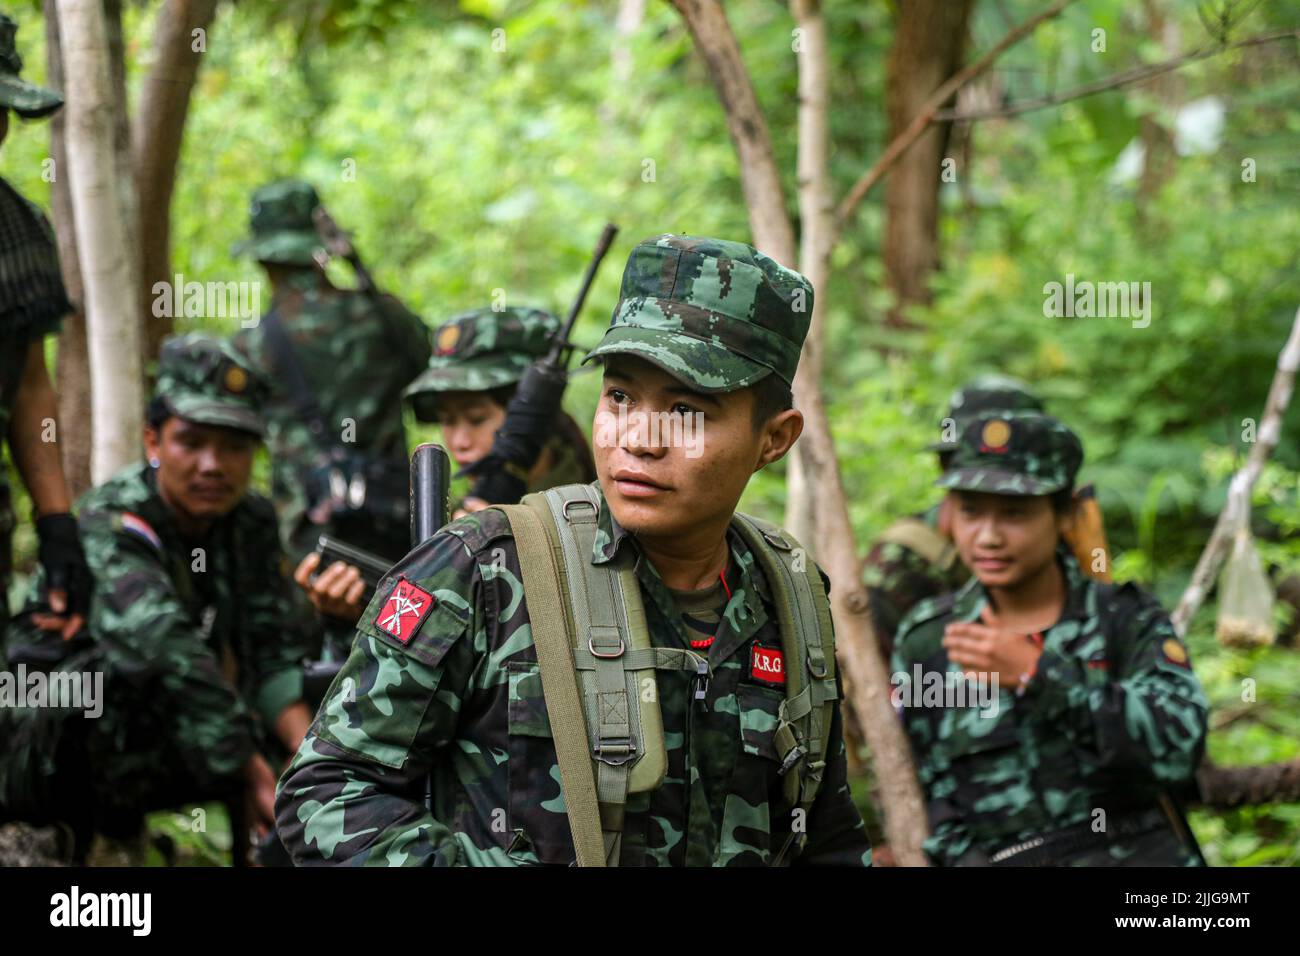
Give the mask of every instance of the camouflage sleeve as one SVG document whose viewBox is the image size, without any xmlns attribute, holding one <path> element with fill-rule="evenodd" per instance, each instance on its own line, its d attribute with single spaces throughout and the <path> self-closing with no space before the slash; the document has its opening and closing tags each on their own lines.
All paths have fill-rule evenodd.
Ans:
<svg viewBox="0 0 1300 956">
<path fill-rule="evenodd" d="M 400 344 L 400 348 L 394 353 L 402 358 L 406 363 L 403 379 L 404 384 L 412 380 L 425 369 L 431 356 L 431 346 L 429 330 L 421 318 L 409 310 L 397 299 L 390 295 L 385 295 L 382 300 L 389 318 L 393 336 Z"/>
<path fill-rule="evenodd" d="M 106 663 L 118 673 L 137 676 L 157 696 L 171 721 L 175 743 L 190 776 L 205 784 L 234 777 L 254 750 L 252 717 L 240 696 L 225 678 L 220 662 L 201 637 L 163 565 L 160 553 L 146 542 L 115 527 L 111 513 L 87 513 L 81 520 L 83 545 L 96 583 L 88 625 L 97 640 L 105 641 Z"/>
<path fill-rule="evenodd" d="M 1184 644 L 1177 637 L 1169 618 L 1156 601 L 1128 584 L 1107 600 L 1100 614 L 1119 621 L 1119 632 L 1108 655 L 1094 662 L 1045 651 L 1023 695 L 1032 718 L 1068 733 L 1084 761 L 1104 772 L 1119 772 L 1130 784 L 1136 777 L 1162 785 L 1184 782 L 1192 776 L 1204 750 L 1208 703 L 1190 664 Z"/>
<path fill-rule="evenodd" d="M 302 662 L 307 653 L 303 632 L 290 618 L 291 600 L 273 510 L 269 502 L 257 498 L 255 512 L 260 533 L 257 552 L 249 557 L 260 566 L 255 578 L 262 586 L 245 597 L 249 632 L 246 645 L 250 652 L 252 675 L 252 699 L 256 712 L 265 725 L 271 728 L 284 709 L 302 699 Z"/>
<path fill-rule="evenodd" d="M 868 590 L 869 606 L 873 627 L 885 658 L 889 658 L 903 616 L 921 600 L 943 593 L 949 587 L 921 556 L 900 544 L 892 542 L 878 542 L 871 549 L 864 563 L 863 581 Z"/>
<path fill-rule="evenodd" d="M 473 556 L 459 538 L 444 530 L 412 553 L 382 581 L 360 621 L 352 650 L 277 791 L 277 825 L 283 842 L 298 865 L 453 865 L 461 851 L 446 822 L 435 819 L 424 806 L 425 782 L 438 754 L 454 737 L 470 678 L 482 656 L 477 638 L 484 631 L 475 609 L 481 584 Z M 388 604 L 400 575 L 435 597 L 431 608 L 413 631 L 395 636 L 377 623 L 393 608 Z M 462 755 L 466 760 L 491 759 L 488 755 Z M 416 627 L 408 613 L 405 627 Z"/>
<path fill-rule="evenodd" d="M 843 732 L 841 707 L 838 702 L 834 706 L 831 732 L 828 743 L 828 759 L 822 784 L 808 819 L 809 840 L 804 850 L 796 860 L 795 865 L 871 866 L 871 847 L 861 815 L 852 799 L 847 777 L 847 758 Z"/>
</svg>

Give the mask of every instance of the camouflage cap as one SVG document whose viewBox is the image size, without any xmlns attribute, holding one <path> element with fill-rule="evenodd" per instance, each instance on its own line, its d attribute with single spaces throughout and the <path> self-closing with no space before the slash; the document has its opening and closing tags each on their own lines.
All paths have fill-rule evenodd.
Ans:
<svg viewBox="0 0 1300 956">
<path fill-rule="evenodd" d="M 663 235 L 643 241 L 633 249 L 625 269 L 619 301 L 604 339 L 583 361 L 616 354 L 630 354 L 646 359 L 701 392 L 724 392 L 750 386 L 772 372 L 791 385 L 813 308 L 813 289 L 807 279 L 748 245 L 732 241 L 677 235 Z"/>
<path fill-rule="evenodd" d="M 1068 427 L 1053 417 L 1037 412 L 1010 412 L 999 410 L 981 414 L 967 420 L 962 429 L 948 468 L 934 484 L 950 489 L 1022 496 L 1046 495 L 1072 486 L 1084 457 L 1080 440 Z"/>
<path fill-rule="evenodd" d="M 197 333 L 169 336 L 162 345 L 155 394 L 172 414 L 191 422 L 235 428 L 262 436 L 266 430 L 260 408 L 270 392 L 267 383 L 247 366 L 228 341 Z"/>
<path fill-rule="evenodd" d="M 317 231 L 313 217 L 314 210 L 321 205 L 317 192 L 311 184 L 301 180 L 282 180 L 263 186 L 254 192 L 250 208 L 250 238 L 235 245 L 234 254 L 250 254 L 259 261 L 295 265 L 310 265 L 326 252 Z"/>
<path fill-rule="evenodd" d="M 985 374 L 962 385 L 952 393 L 947 413 L 940 425 L 942 431 L 954 426 L 954 432 L 959 435 L 965 423 L 979 414 L 996 410 L 1044 412 L 1043 403 L 1029 388 L 1026 384 L 1012 377 L 996 374 Z M 929 450 L 940 452 L 954 451 L 957 443 L 941 439 L 932 445 Z M 947 425 L 951 419 L 952 426 Z"/>
<path fill-rule="evenodd" d="M 16 49 L 17 23 L 7 15 L 0 13 L 0 106 L 10 108 L 26 119 L 44 118 L 58 110 L 65 102 L 59 93 L 21 79 L 22 60 Z"/>
<path fill-rule="evenodd" d="M 434 332 L 434 350 L 428 366 L 403 392 L 406 397 L 453 391 L 486 391 L 518 382 L 530 364 L 547 352 L 562 323 L 557 316 L 540 309 L 525 307 L 510 307 L 497 311 L 486 307 L 456 314 Z"/>
</svg>

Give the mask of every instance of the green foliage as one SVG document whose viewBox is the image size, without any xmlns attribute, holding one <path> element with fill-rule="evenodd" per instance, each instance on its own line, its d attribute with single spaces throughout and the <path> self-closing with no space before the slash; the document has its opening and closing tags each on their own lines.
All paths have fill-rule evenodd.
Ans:
<svg viewBox="0 0 1300 956">
<path fill-rule="evenodd" d="M 955 384 L 987 371 L 1025 378 L 1086 441 L 1085 479 L 1097 482 L 1120 578 L 1138 580 L 1175 601 L 1221 507 L 1229 474 L 1249 452 L 1242 421 L 1260 416 L 1273 366 L 1300 299 L 1298 287 L 1300 80 L 1294 44 L 1230 52 L 1179 71 L 1182 102 L 1218 96 L 1226 119 L 1217 149 L 1177 156 L 1149 192 L 1115 172 L 1147 114 L 1172 123 L 1149 87 L 1132 87 L 972 128 L 971 161 L 942 192 L 943 269 L 933 279 L 933 302 L 911 312 L 914 329 L 888 329 L 882 254 L 883 189 L 864 202 L 832 256 L 824 387 L 855 533 L 862 545 L 899 515 L 932 504 L 936 461 L 926 449 Z M 579 344 L 595 344 L 617 299 L 620 257 L 638 239 L 664 231 L 742 237 L 749 233 L 734 150 L 712 86 L 675 11 L 666 3 L 648 3 L 643 25 L 626 41 L 627 67 L 615 63 L 614 5 L 566 0 L 464 0 L 431 4 L 399 0 L 286 0 L 282 3 L 225 5 L 212 29 L 190 114 L 172 215 L 174 270 L 195 281 L 260 280 L 257 266 L 230 253 L 246 230 L 248 194 L 270 178 L 293 175 L 314 179 L 338 221 L 351 230 L 378 280 L 434 324 L 503 290 L 507 301 L 565 311 L 603 221 L 615 219 L 623 230 L 575 332 Z M 1006 54 L 993 70 L 994 92 L 1010 101 L 1070 88 L 1167 55 L 1145 32 L 1143 6 L 1119 0 L 1083 0 Z M 1298 752 L 1300 657 L 1286 646 L 1246 654 L 1217 646 L 1212 604 L 1198 615 L 1188 641 L 1217 715 L 1241 707 L 1242 679 L 1255 678 L 1258 697 L 1249 712 L 1211 734 L 1210 754 L 1222 764 L 1288 759 Z M 891 4 L 828 0 L 833 190 L 840 197 L 885 146 L 884 74 L 891 37 Z M 767 118 L 792 213 L 795 209 L 796 66 L 785 4 L 727 5 Z M 1191 817 L 1213 863 L 1297 865 L 1300 807 L 1286 805 Z M 1284 438 L 1256 493 L 1255 525 L 1265 559 L 1277 577 L 1300 570 L 1298 402 L 1287 416 Z M 1145 329 L 1123 318 L 1047 318 L 1045 284 L 1075 280 L 1150 282 L 1153 312 Z M 3 150 L 5 176 L 44 205 L 45 125 L 16 124 Z M 983 52 L 1040 2 L 977 3 L 969 50 Z M 780 521 L 786 465 L 778 463 L 753 480 L 741 507 Z M 153 11 L 127 6 L 129 72 L 137 100 Z M 1238 29 L 1238 36 L 1295 25 L 1300 4 L 1264 4 Z M 591 420 L 599 376 L 577 375 L 565 403 L 581 424 Z M 39 21 L 28 15 L 18 36 L 30 77 L 44 76 Z M 1188 49 L 1206 41 L 1192 5 L 1164 4 Z M 20 558 L 30 559 L 34 542 L 20 524 Z M 1106 30 L 1106 52 L 1091 51 L 1092 30 Z M 234 329 L 201 316 L 178 325 Z M 1248 158 L 1257 177 L 1242 180 Z"/>
</svg>

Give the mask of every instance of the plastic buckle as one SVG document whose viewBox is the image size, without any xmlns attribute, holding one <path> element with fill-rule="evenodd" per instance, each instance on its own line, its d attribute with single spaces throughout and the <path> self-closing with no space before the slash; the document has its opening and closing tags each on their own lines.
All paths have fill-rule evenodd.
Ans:
<svg viewBox="0 0 1300 956">
<path fill-rule="evenodd" d="M 810 654 L 806 658 L 806 664 L 811 675 L 814 679 L 822 680 L 827 678 L 829 671 L 826 660 L 823 658 L 820 663 L 820 669 L 816 668 Z"/>
<path fill-rule="evenodd" d="M 596 744 L 592 752 L 594 757 L 604 763 L 611 766 L 621 766 L 635 759 L 637 755 L 637 746 L 635 738 L 629 737 L 604 738 Z"/>
</svg>

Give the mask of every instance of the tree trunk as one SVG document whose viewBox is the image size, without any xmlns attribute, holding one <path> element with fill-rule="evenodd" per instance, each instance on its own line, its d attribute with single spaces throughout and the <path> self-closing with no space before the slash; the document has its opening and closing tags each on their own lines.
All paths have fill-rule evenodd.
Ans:
<svg viewBox="0 0 1300 956">
<path fill-rule="evenodd" d="M 51 211 L 63 278 L 74 311 L 65 318 L 59 340 L 55 373 L 59 405 L 58 437 L 64 473 L 73 500 L 90 487 L 91 415 L 90 381 L 82 284 L 67 172 L 64 111 L 60 110 L 50 120 L 50 154 L 54 164 L 54 180 L 51 186 Z M 43 0 L 47 53 L 47 74 L 49 85 L 60 91 L 66 90 L 56 0 Z"/>
<path fill-rule="evenodd" d="M 818 382 L 802 377 L 797 402 L 807 421 L 802 443 L 809 445 L 816 499 L 823 509 L 818 525 L 824 550 L 822 564 L 834 582 L 831 597 L 840 660 L 854 695 L 853 705 L 867 735 L 880 788 L 886 835 L 900 865 L 925 865 L 920 845 L 926 830 L 924 806 L 905 734 L 890 704 L 888 672 L 871 629 L 842 482 Z M 756 246 L 786 264 L 794 262 L 793 229 L 786 211 L 767 126 L 758 106 L 735 39 L 718 0 L 671 0 L 682 15 L 708 67 L 739 154 L 742 183 Z M 811 29 L 802 39 L 824 32 L 816 6 L 802 6 Z M 806 161 L 826 153 L 824 128 L 818 145 L 813 145 Z M 826 117 L 806 119 L 815 138 Z M 815 90 L 819 81 L 810 77 L 800 90 Z M 823 167 L 814 178 L 824 181 L 827 174 Z M 825 58 L 814 66 L 825 73 Z"/>
<path fill-rule="evenodd" d="M 97 484 L 138 456 L 142 410 L 136 259 L 122 213 L 134 205 L 120 197 L 127 181 L 119 172 L 114 143 L 114 87 L 109 59 L 109 34 L 102 0 L 58 0 L 59 33 L 67 83 L 66 127 L 67 169 L 83 280 L 90 364 L 92 428 L 91 480 Z"/>
<path fill-rule="evenodd" d="M 136 116 L 133 154 L 136 190 L 138 195 L 138 218 L 127 221 L 138 226 L 141 255 L 140 313 L 144 327 L 141 345 L 146 363 L 157 355 L 162 339 L 173 331 L 172 318 L 152 316 L 153 287 L 157 282 L 173 282 L 170 254 L 170 208 L 189 103 L 203 54 L 194 51 L 193 30 L 207 31 L 214 18 L 218 0 L 166 0 L 159 9 L 153 31 L 152 62 L 143 86 Z"/>
<path fill-rule="evenodd" d="M 705 63 L 723 109 L 740 162 L 742 187 L 755 247 L 788 267 L 793 267 L 797 260 L 794 232 L 788 213 L 766 121 L 760 109 L 736 40 L 718 0 L 671 0 L 683 18 Z"/>
<path fill-rule="evenodd" d="M 906 162 L 896 165 L 887 178 L 885 195 L 886 217 L 883 248 L 886 283 L 895 301 L 885 322 L 897 328 L 908 324 L 905 316 L 908 305 L 929 302 L 929 276 L 938 265 L 938 227 L 940 179 L 950 124 L 934 123 L 912 146 Z M 886 105 L 890 141 L 902 133 L 934 92 L 957 71 L 963 58 L 973 0 L 910 0 L 897 5 L 894 40 L 886 65 Z"/>
</svg>

